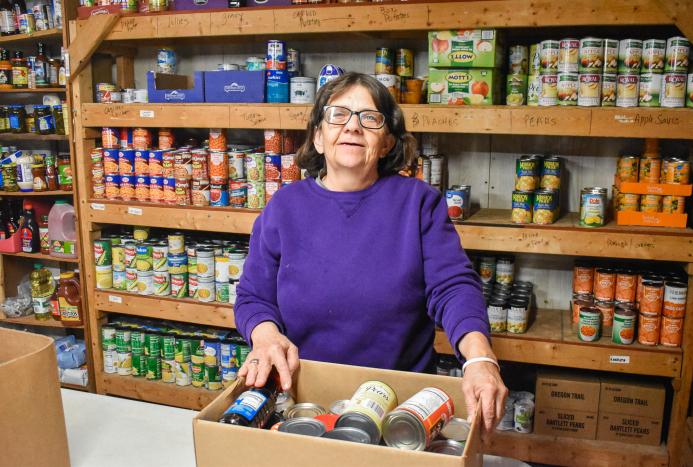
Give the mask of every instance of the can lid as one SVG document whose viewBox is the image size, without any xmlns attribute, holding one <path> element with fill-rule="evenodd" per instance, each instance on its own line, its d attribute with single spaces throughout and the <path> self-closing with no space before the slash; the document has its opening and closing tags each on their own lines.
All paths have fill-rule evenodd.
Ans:
<svg viewBox="0 0 693 467">
<path fill-rule="evenodd" d="M 327 412 L 323 407 L 313 403 L 298 403 L 286 409 L 286 418 L 291 419 L 305 417 L 310 417 L 310 418 L 327 413 Z"/>
<path fill-rule="evenodd" d="M 445 440 L 438 440 L 433 442 L 427 450 L 428 452 L 432 452 L 441 454 L 445 454 L 457 456 L 461 456 L 464 451 L 465 443 L 463 443 L 449 439 Z"/>
<path fill-rule="evenodd" d="M 348 399 L 343 399 L 345 400 L 338 400 L 334 402 L 331 404 L 329 412 L 334 414 L 341 415 L 344 411 L 349 401 Z"/>
<path fill-rule="evenodd" d="M 461 442 L 465 442 L 469 434 L 471 427 L 470 423 L 463 419 L 458 417 L 454 417 L 442 428 L 441 435 L 447 439 L 456 441 Z"/>
<path fill-rule="evenodd" d="M 422 423 L 413 415 L 408 412 L 402 411 L 393 411 L 388 414 L 383 421 L 383 439 L 388 446 L 408 450 L 424 450 L 426 447 L 426 434 Z"/>
<path fill-rule="evenodd" d="M 348 412 L 342 414 L 335 424 L 336 428 L 343 427 L 350 427 L 357 428 L 366 432 L 370 437 L 370 444 L 379 444 L 381 435 L 378 425 L 369 417 L 363 414 L 355 412 Z"/>
<path fill-rule="evenodd" d="M 321 436 L 325 438 L 365 444 L 370 444 L 370 437 L 368 433 L 358 428 L 352 427 L 337 427 Z"/>
<path fill-rule="evenodd" d="M 300 434 L 302 435 L 319 437 L 323 435 L 326 431 L 325 425 L 321 422 L 313 418 L 305 417 L 299 417 L 284 421 L 279 427 L 278 431 L 295 434 Z"/>
</svg>

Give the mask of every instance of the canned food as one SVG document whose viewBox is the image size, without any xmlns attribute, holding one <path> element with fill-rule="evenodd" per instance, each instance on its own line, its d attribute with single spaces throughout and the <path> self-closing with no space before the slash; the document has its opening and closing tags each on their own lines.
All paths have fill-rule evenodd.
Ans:
<svg viewBox="0 0 693 467">
<path fill-rule="evenodd" d="M 487 308 L 487 313 L 491 332 L 496 333 L 506 332 L 507 328 L 507 318 L 508 310 L 503 299 L 498 298 L 492 299 Z"/>
<path fill-rule="evenodd" d="M 368 433 L 371 440 L 371 444 L 376 444 L 380 443 L 382 422 L 385 415 L 394 409 L 397 405 L 397 397 L 391 387 L 384 383 L 379 381 L 366 381 L 356 391 L 352 397 L 337 421 L 335 427 L 352 427 L 362 429 Z"/>
<path fill-rule="evenodd" d="M 133 128 L 133 148 L 136 150 L 147 150 L 151 148 L 152 138 L 151 131 L 146 128 Z"/>
<path fill-rule="evenodd" d="M 316 79 L 311 77 L 295 77 L 290 79 L 290 102 L 298 104 L 311 104 L 315 102 L 316 86 Z"/>
<path fill-rule="evenodd" d="M 559 105 L 566 106 L 576 105 L 578 100 L 578 91 L 579 87 L 578 82 L 578 73 L 559 73 L 557 86 L 558 102 Z"/>
<path fill-rule="evenodd" d="M 425 450 L 450 420 L 454 413 L 454 404 L 449 395 L 439 388 L 428 387 L 421 390 L 386 415 L 382 422 L 383 439 L 388 446 L 410 450 Z"/>
<path fill-rule="evenodd" d="M 639 75 L 625 75 L 619 74 L 617 78 L 617 95 L 616 106 L 621 107 L 637 107 L 639 98 Z"/>
<path fill-rule="evenodd" d="M 446 190 L 446 201 L 448 208 L 448 216 L 453 220 L 463 220 L 469 217 L 471 209 L 470 202 L 470 198 L 471 186 L 467 185 L 453 185 L 450 189 Z"/>
<path fill-rule="evenodd" d="M 601 102 L 601 74 L 593 73 L 592 74 L 581 72 L 578 77 L 579 83 L 577 103 L 578 106 L 599 106 Z"/>
<path fill-rule="evenodd" d="M 297 403 L 288 408 L 287 408 L 284 415 L 287 420 L 298 418 L 313 418 L 317 416 L 327 414 L 327 411 L 321 406 L 317 404 L 311 403 Z"/>
<path fill-rule="evenodd" d="M 690 177 L 690 163 L 687 159 L 671 158 L 666 166 L 665 177 L 665 183 L 670 184 L 688 184 Z"/>
<path fill-rule="evenodd" d="M 538 106 L 554 106 L 558 104 L 558 92 L 557 88 L 558 78 L 556 74 L 543 74 L 540 76 L 541 80 L 541 91 L 538 100 Z"/>
<path fill-rule="evenodd" d="M 653 195 L 647 194 L 641 196 L 640 207 L 641 212 L 662 212 L 662 195 Z"/>
<path fill-rule="evenodd" d="M 137 272 L 137 292 L 142 295 L 154 295 L 153 271 L 149 270 L 145 271 L 139 270 Z"/>
<path fill-rule="evenodd" d="M 265 204 L 265 186 L 264 182 L 249 182 L 247 185 L 247 207 L 251 209 L 260 209 L 264 208 Z"/>
<path fill-rule="evenodd" d="M 225 133 L 223 129 L 219 128 L 210 129 L 208 145 L 211 152 L 225 152 L 227 149 L 227 142 Z"/>
<path fill-rule="evenodd" d="M 560 40 L 559 45 L 559 49 L 558 66 L 557 71 L 560 73 L 578 73 L 578 64 L 580 41 L 576 39 L 569 38 Z"/>
<path fill-rule="evenodd" d="M 191 157 L 191 178 L 194 180 L 207 179 L 209 172 L 207 158 L 208 160 L 208 154 L 206 150 L 202 149 L 203 150 L 193 150 Z"/>
<path fill-rule="evenodd" d="M 164 242 L 158 243 L 152 246 L 152 270 L 159 272 L 164 272 L 169 270 L 168 263 L 168 244 Z"/>
<path fill-rule="evenodd" d="M 540 43 L 540 51 L 539 53 L 540 57 L 541 73 L 544 74 L 555 75 L 558 71 L 558 63 L 560 52 L 560 42 L 555 40 L 545 40 Z"/>
<path fill-rule="evenodd" d="M 101 266 L 112 265 L 113 260 L 112 249 L 112 245 L 110 240 L 94 240 L 93 244 L 93 248 L 95 261 L 95 266 Z"/>
<path fill-rule="evenodd" d="M 666 107 L 670 108 L 679 107 L 683 107 L 685 102 L 686 88 L 686 82 L 687 78 L 685 74 L 671 73 L 665 73 L 662 78 L 662 88 L 660 92 L 660 103 L 661 107 Z"/>
<path fill-rule="evenodd" d="M 618 63 L 619 41 L 612 39 L 604 39 L 604 66 L 603 70 L 604 74 L 613 74 L 617 73 L 618 67 Z"/>
<path fill-rule="evenodd" d="M 603 39 L 588 37 L 580 40 L 579 59 L 579 73 L 595 74 L 602 73 L 604 64 L 604 43 Z"/>
<path fill-rule="evenodd" d="M 660 107 L 660 94 L 662 86 L 662 75 L 654 73 L 642 73 L 640 76 L 638 105 L 642 107 Z"/>
<path fill-rule="evenodd" d="M 215 287 L 215 283 L 213 277 L 209 278 L 197 276 L 197 281 L 196 288 L 194 292 L 194 298 L 200 301 L 205 302 L 210 302 L 214 300 L 216 294 Z M 193 283 L 191 279 L 189 286 Z"/>
<path fill-rule="evenodd" d="M 639 182 L 655 183 L 659 183 L 661 176 L 661 170 L 662 160 L 658 158 L 644 157 L 640 159 L 639 176 Z"/>
<path fill-rule="evenodd" d="M 514 431 L 521 433 L 531 433 L 533 429 L 534 403 L 532 400 L 526 399 L 515 401 L 514 408 Z"/>
<path fill-rule="evenodd" d="M 580 217 L 580 225 L 586 227 L 601 227 L 605 225 L 606 209 L 606 199 L 607 189 L 598 187 L 583 188 L 581 192 Z"/>
<path fill-rule="evenodd" d="M 613 318 L 612 341 L 617 344 L 621 344 L 628 345 L 633 343 L 635 334 L 636 314 L 634 310 L 617 308 L 615 311 Z"/>
<path fill-rule="evenodd" d="M 531 155 L 525 155 L 516 160 L 515 190 L 524 191 L 533 191 L 539 188 L 541 168 L 541 156 Z"/>
<path fill-rule="evenodd" d="M 591 294 L 574 294 L 572 302 L 572 317 L 571 321 L 574 325 L 579 323 L 579 313 L 581 308 L 586 307 L 590 307 L 594 306 L 594 302 L 593 298 Z"/>
<path fill-rule="evenodd" d="M 210 185 L 209 180 L 205 179 L 196 179 L 192 180 L 190 193 L 193 206 L 210 206 Z"/>
<path fill-rule="evenodd" d="M 533 218 L 532 222 L 535 224 L 546 225 L 554 223 L 557 219 L 558 203 L 558 192 L 556 191 L 543 189 L 535 192 L 534 197 Z"/>
<path fill-rule="evenodd" d="M 691 108 L 693 108 L 693 73 L 689 73 L 691 74 L 688 74 L 687 85 L 686 106 L 686 107 Z"/>
<path fill-rule="evenodd" d="M 619 42 L 619 55 L 618 70 L 619 74 L 632 74 L 630 73 L 639 74 L 641 65 L 643 50 L 643 41 L 636 39 L 624 39 Z"/>
<path fill-rule="evenodd" d="M 643 41 L 643 47 L 641 73 L 655 73 L 660 74 L 663 72 L 665 63 L 666 51 L 667 44 L 665 40 L 653 39 L 650 39 Z"/>
<path fill-rule="evenodd" d="M 627 211 L 636 212 L 640 210 L 640 195 L 636 194 L 624 193 L 619 193 L 617 196 L 617 210 L 623 212 Z"/>
<path fill-rule="evenodd" d="M 392 49 L 386 48 L 380 48 L 376 50 L 375 65 L 375 74 L 393 74 L 395 70 L 395 56 Z"/>
<path fill-rule="evenodd" d="M 426 451 L 435 453 L 442 454 L 450 455 L 458 457 L 462 456 L 464 452 L 465 444 L 460 442 L 449 439 L 444 440 L 439 440 L 433 441 L 429 447 Z"/>
<path fill-rule="evenodd" d="M 616 277 L 616 272 L 612 269 L 600 268 L 595 270 L 594 283 L 594 296 L 596 300 L 603 301 L 611 301 L 615 299 Z"/>
<path fill-rule="evenodd" d="M 104 127 L 102 129 L 102 144 L 103 148 L 108 149 L 115 149 L 119 148 L 120 144 L 118 134 L 118 128 Z"/>
<path fill-rule="evenodd" d="M 665 57 L 666 61 L 665 66 L 665 72 L 686 73 L 688 69 L 689 61 L 690 44 L 688 39 L 684 37 L 678 36 L 667 39 Z"/>
<path fill-rule="evenodd" d="M 499 257 L 496 263 L 496 281 L 498 285 L 509 285 L 513 283 L 514 277 L 514 258 L 509 256 Z"/>
<path fill-rule="evenodd" d="M 248 181 L 254 182 L 263 181 L 263 183 L 265 178 L 264 167 L 264 153 L 250 153 L 245 156 L 245 171 Z"/>
<path fill-rule="evenodd" d="M 615 106 L 616 99 L 617 81 L 617 76 L 613 74 L 605 74 L 602 76 L 601 103 L 602 107 L 606 107 Z"/>
<path fill-rule="evenodd" d="M 670 195 L 662 197 L 662 212 L 672 214 L 676 213 L 681 214 L 685 213 L 685 202 L 686 198 L 682 196 L 675 196 Z"/>
<path fill-rule="evenodd" d="M 658 315 L 662 313 L 664 293 L 664 285 L 662 282 L 651 280 L 644 280 L 642 284 L 642 292 L 639 303 L 640 307 L 640 313 L 647 315 Z"/>
<path fill-rule="evenodd" d="M 615 294 L 615 300 L 618 302 L 624 302 L 631 303 L 635 301 L 637 282 L 637 275 L 630 271 L 622 271 L 617 273 L 616 277 Z"/>
<path fill-rule="evenodd" d="M 528 48 L 523 45 L 515 45 L 510 47 L 509 52 L 509 68 L 508 73 L 512 75 L 526 75 L 528 72 Z"/>
<path fill-rule="evenodd" d="M 127 268 L 126 271 L 125 282 L 126 290 L 129 292 L 137 293 L 137 269 L 133 268 Z"/>
<path fill-rule="evenodd" d="M 163 177 L 163 158 L 164 150 L 154 150 L 148 152 L 148 172 L 150 176 L 154 176 Z"/>
<path fill-rule="evenodd" d="M 522 300 L 514 300 L 510 302 L 507 314 L 507 331 L 513 333 L 524 333 L 527 331 L 529 320 L 529 302 Z"/>
<path fill-rule="evenodd" d="M 181 274 L 170 274 L 171 288 L 171 296 L 178 298 L 184 298 L 188 296 L 188 277 L 186 272 Z"/>
<path fill-rule="evenodd" d="M 601 313 L 599 309 L 595 307 L 582 307 L 579 312 L 578 335 L 579 339 L 586 342 L 598 341 L 601 336 L 601 324 L 602 322 Z"/>
<path fill-rule="evenodd" d="M 309 436 L 320 437 L 326 433 L 326 427 L 322 422 L 313 418 L 305 417 L 300 417 L 284 421 L 278 426 L 278 431 Z"/>
<path fill-rule="evenodd" d="M 522 224 L 528 224 L 532 222 L 532 212 L 534 205 L 534 193 L 530 191 L 516 191 L 518 190 L 512 192 L 512 204 L 511 219 L 513 223 Z"/>
<path fill-rule="evenodd" d="M 174 168 L 173 175 L 176 179 L 183 180 L 190 180 L 192 176 L 192 155 L 190 151 L 184 150 L 180 150 L 175 152 L 174 153 Z"/>
<path fill-rule="evenodd" d="M 601 314 L 601 318 L 602 332 L 604 335 L 608 335 L 607 328 L 611 328 L 613 324 L 613 319 L 615 310 L 615 306 L 614 302 L 608 301 L 602 301 L 596 300 L 593 306 L 598 309 Z"/>
<path fill-rule="evenodd" d="M 638 343 L 645 345 L 657 345 L 659 339 L 661 320 L 661 316 L 657 315 L 649 315 L 640 313 L 638 321 Z"/>
<path fill-rule="evenodd" d="M 507 75 L 506 94 L 506 104 L 512 106 L 519 106 L 525 104 L 527 91 L 527 75 Z"/>
<path fill-rule="evenodd" d="M 167 296 L 171 294 L 171 285 L 170 276 L 167 271 L 155 271 L 153 275 L 153 279 L 154 295 L 161 296 Z"/>
<path fill-rule="evenodd" d="M 402 77 L 414 77 L 414 58 L 412 50 L 408 49 L 400 49 L 402 48 L 396 50 L 396 66 L 395 70 L 396 74 Z"/>
<path fill-rule="evenodd" d="M 585 263 L 576 263 L 573 269 L 573 294 L 591 294 L 593 291 L 595 271 L 594 267 Z"/>
<path fill-rule="evenodd" d="M 541 75 L 537 74 L 532 74 L 528 76 L 527 85 L 527 106 L 538 106 L 542 90 L 542 86 Z"/>
<path fill-rule="evenodd" d="M 680 347 L 682 342 L 683 332 L 683 318 L 675 318 L 664 316 L 661 319 L 661 326 L 659 344 L 670 347 Z"/>
<path fill-rule="evenodd" d="M 666 282 L 665 286 L 662 311 L 663 315 L 672 318 L 683 318 L 686 310 L 687 284 L 680 282 Z"/>
</svg>

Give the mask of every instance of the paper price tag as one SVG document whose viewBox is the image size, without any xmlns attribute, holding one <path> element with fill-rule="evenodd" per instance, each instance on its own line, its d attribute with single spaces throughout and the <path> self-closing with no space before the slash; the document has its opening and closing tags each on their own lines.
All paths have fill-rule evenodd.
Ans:
<svg viewBox="0 0 693 467">
<path fill-rule="evenodd" d="M 155 112 L 152 110 L 140 110 L 139 114 L 140 116 L 140 118 L 154 118 L 155 116 Z"/>
<path fill-rule="evenodd" d="M 609 359 L 611 364 L 629 364 L 630 362 L 630 356 L 611 355 Z"/>
<path fill-rule="evenodd" d="M 122 302 L 122 297 L 111 295 L 109 295 L 108 298 L 109 302 L 121 304 Z"/>
<path fill-rule="evenodd" d="M 141 208 L 133 207 L 128 207 L 128 214 L 141 216 L 143 213 L 142 209 Z"/>
<path fill-rule="evenodd" d="M 95 210 L 104 211 L 105 211 L 105 205 L 101 203 L 91 203 L 91 209 Z"/>
</svg>

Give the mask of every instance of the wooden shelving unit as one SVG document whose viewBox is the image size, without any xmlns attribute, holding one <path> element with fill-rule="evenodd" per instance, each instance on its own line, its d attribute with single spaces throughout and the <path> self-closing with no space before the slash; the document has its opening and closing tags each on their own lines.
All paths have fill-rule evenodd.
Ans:
<svg viewBox="0 0 693 467">
<path fill-rule="evenodd" d="M 0 141 L 67 141 L 68 137 L 64 135 L 57 135 L 53 134 L 47 135 L 43 135 L 32 133 L 0 133 Z"/>
<path fill-rule="evenodd" d="M 14 256 L 19 257 L 29 258 L 37 260 L 46 261 L 50 261 L 70 263 L 79 263 L 79 258 L 60 258 L 40 253 L 26 253 L 22 252 L 12 253 L 0 252 L 0 255 Z"/>
<path fill-rule="evenodd" d="M 109 312 L 228 327 L 233 326 L 232 306 L 96 290 L 91 245 L 104 225 L 115 224 L 248 234 L 260 211 L 243 209 L 181 207 L 90 199 L 89 153 L 96 145 L 97 127 L 237 128 L 242 129 L 305 129 L 310 106 L 281 104 L 94 104 L 92 82 L 100 82 L 101 71 L 88 62 L 102 39 L 108 43 L 103 49 L 116 56 L 118 87 L 134 87 L 133 56 L 114 51 L 116 46 L 137 47 L 146 42 L 179 43 L 246 41 L 251 36 L 322 40 L 355 33 L 362 35 L 378 31 L 379 37 L 422 37 L 427 30 L 483 27 L 520 28 L 594 26 L 677 26 L 683 35 L 693 37 L 691 8 L 682 2 L 635 0 L 525 2 L 521 0 L 503 0 L 495 2 L 474 1 L 302 6 L 125 16 L 109 20 L 97 17 L 75 22 L 74 35 L 90 41 L 73 41 L 70 50 L 72 63 L 86 64 L 76 75 L 70 97 L 74 103 L 78 185 L 81 210 L 82 257 L 90 310 L 96 386 L 98 392 L 190 408 L 201 408 L 216 395 L 207 391 L 103 373 L 98 328 Z M 506 433 L 495 436 L 486 451 L 549 464 L 584 465 L 586 459 L 601 465 L 678 465 L 693 375 L 693 360 L 687 355 L 693 345 L 693 319 L 686 320 L 683 349 L 614 345 L 605 340 L 592 344 L 578 342 L 561 311 L 541 309 L 531 330 L 525 335 L 494 335 L 494 348 L 502 360 L 601 370 L 669 378 L 674 392 L 666 447 L 651 447 Z M 690 109 L 560 108 L 403 105 L 408 130 L 417 132 L 579 136 L 590 137 L 693 139 L 693 113 Z M 471 250 L 667 261 L 688 263 L 689 289 L 693 291 L 693 231 L 689 229 L 657 229 L 621 227 L 612 223 L 601 229 L 581 228 L 574 213 L 565 214 L 557 223 L 547 226 L 511 224 L 509 210 L 483 209 L 455 227 L 465 248 Z M 435 345 L 437 350 L 451 352 L 448 341 L 438 332 Z M 612 361 L 611 356 L 628 357 L 628 365 Z M 688 300 L 689 314 L 693 313 L 693 293 Z"/>
<path fill-rule="evenodd" d="M 59 40 L 62 38 L 62 30 L 58 29 L 48 29 L 50 30 L 39 31 L 29 34 L 19 34 L 0 37 L 0 46 L 4 47 L 17 44 L 23 42 L 29 42 L 52 39 Z"/>
<path fill-rule="evenodd" d="M 61 321 L 56 321 L 52 319 L 48 320 L 42 321 L 35 319 L 34 315 L 25 316 L 16 318 L 7 317 L 9 318 L 0 319 L 0 323 L 8 323 L 27 326 L 46 327 L 51 328 L 74 329 L 84 329 L 84 326 L 64 326 Z"/>
<path fill-rule="evenodd" d="M 61 387 L 68 389 L 84 391 L 89 391 L 89 386 L 82 386 L 74 384 L 66 383 L 61 382 Z"/>
<path fill-rule="evenodd" d="M 5 89 L 0 89 L 0 94 L 7 94 L 30 93 L 65 93 L 67 88 L 61 87 L 46 87 L 44 88 L 27 88 Z"/>
<path fill-rule="evenodd" d="M 29 197 L 52 196 L 67 196 L 72 197 L 75 193 L 72 191 L 66 191 L 54 190 L 56 191 L 30 192 L 23 192 L 19 191 L 15 192 L 0 191 L 0 197 L 4 197 L 8 196 L 13 197 Z"/>
</svg>

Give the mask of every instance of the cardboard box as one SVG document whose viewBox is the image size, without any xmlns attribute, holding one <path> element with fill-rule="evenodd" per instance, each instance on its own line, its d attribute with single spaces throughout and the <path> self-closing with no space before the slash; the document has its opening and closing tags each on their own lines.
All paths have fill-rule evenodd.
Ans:
<svg viewBox="0 0 693 467">
<path fill-rule="evenodd" d="M 675 213 L 672 214 L 659 212 L 646 212 L 624 211 L 620 211 L 616 213 L 617 225 L 630 225 L 645 226 L 662 227 L 685 228 L 687 224 L 687 214 Z"/>
<path fill-rule="evenodd" d="M 182 75 L 156 73 L 148 70 L 147 75 L 147 80 L 148 98 L 150 103 L 197 103 L 204 102 L 204 72 L 199 71 L 194 73 L 193 78 Z"/>
<path fill-rule="evenodd" d="M 428 104 L 468 105 L 487 105 L 498 104 L 500 97 L 500 71 L 491 69 L 431 69 L 429 71 L 428 94 Z"/>
<path fill-rule="evenodd" d="M 179 11 L 200 11 L 214 9 L 228 9 L 228 0 L 172 0 L 169 9 Z"/>
<path fill-rule="evenodd" d="M 293 4 L 291 0 L 247 0 L 247 7 L 267 7 L 284 6 Z"/>
<path fill-rule="evenodd" d="M 535 434 L 567 437 L 592 440 L 596 438 L 598 417 L 596 412 L 586 412 L 553 408 L 536 409 L 535 418 Z"/>
<path fill-rule="evenodd" d="M 498 31 L 491 29 L 473 29 L 469 30 L 459 30 L 429 31 L 428 36 L 428 54 L 430 67 L 449 68 L 498 68 L 502 66 L 505 59 L 502 44 L 499 38 Z"/>
<path fill-rule="evenodd" d="M 540 371 L 537 376 L 536 389 L 536 404 L 537 410 L 551 408 L 592 413 L 597 413 L 599 408 L 600 392 L 600 380 L 596 377 L 577 375 L 552 371 Z"/>
<path fill-rule="evenodd" d="M 266 72 L 262 71 L 216 71 L 204 72 L 205 102 L 223 102 L 246 103 L 262 103 L 265 99 L 265 88 Z"/>
<path fill-rule="evenodd" d="M 662 424 L 661 419 L 657 419 L 646 417 L 607 413 L 600 413 L 599 418 L 597 434 L 597 439 L 604 441 L 615 441 L 634 444 L 659 445 L 661 440 L 661 434 Z"/>
<path fill-rule="evenodd" d="M 661 420 L 663 415 L 666 395 L 665 388 L 660 384 L 628 380 L 621 378 L 602 378 L 599 409 L 599 413 L 607 413 L 640 416 Z"/>
<path fill-rule="evenodd" d="M 92 16 L 100 15 L 105 14 L 113 14 L 122 12 L 122 8 L 120 4 L 115 5 L 108 5 L 88 7 L 82 6 L 77 7 L 77 13 L 78 19 L 86 19 Z"/>
<path fill-rule="evenodd" d="M 0 328 L 0 420 L 0 432 L 2 436 L 0 443 L 0 464 L 4 466 L 36 466 L 69 467 L 70 463 L 68 450 L 67 437 L 58 377 L 56 356 L 52 339 L 40 335 Z"/>
<path fill-rule="evenodd" d="M 193 427 L 197 467 L 214 467 L 228 464 L 230 457 L 242 460 L 243 465 L 258 467 L 275 467 L 279 465 L 299 465 L 303 467 L 346 466 L 453 467 L 483 465 L 480 450 L 480 410 L 472 424 L 464 453 L 461 457 L 414 451 L 406 451 L 383 446 L 367 445 L 222 424 L 217 422 L 225 410 L 246 387 L 240 379 L 236 384 L 228 388 L 194 418 Z M 401 403 L 423 388 L 429 386 L 441 388 L 450 394 L 454 402 L 456 416 L 467 418 L 460 378 L 340 365 L 302 360 L 300 368 L 294 378 L 294 399 L 298 402 L 310 401 L 328 407 L 336 400 L 350 398 L 358 386 L 369 380 L 378 380 L 390 384 Z"/>
</svg>

